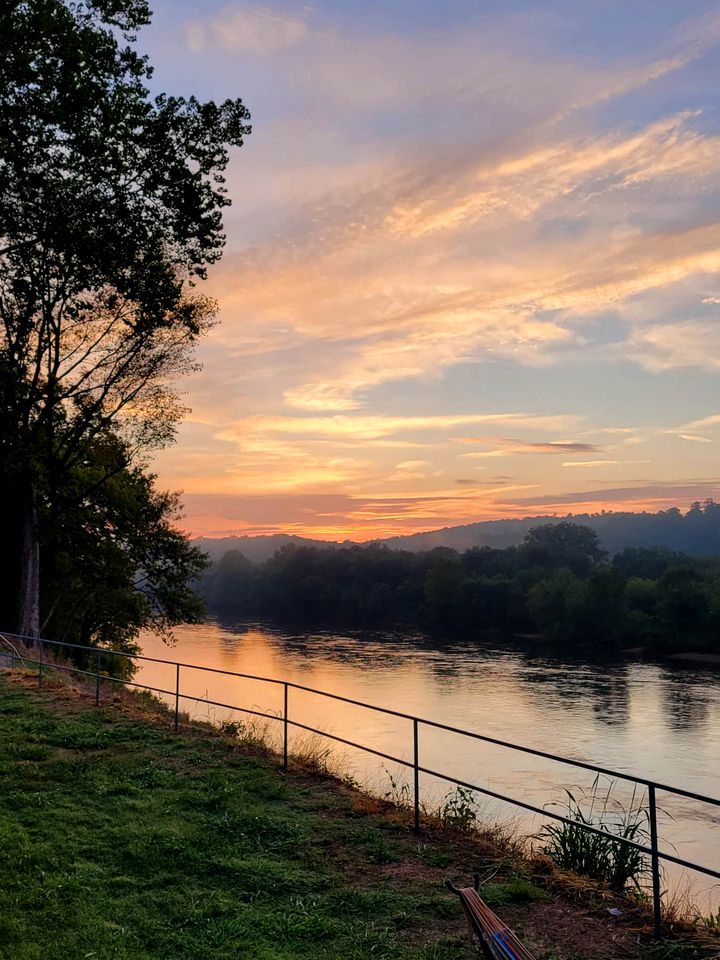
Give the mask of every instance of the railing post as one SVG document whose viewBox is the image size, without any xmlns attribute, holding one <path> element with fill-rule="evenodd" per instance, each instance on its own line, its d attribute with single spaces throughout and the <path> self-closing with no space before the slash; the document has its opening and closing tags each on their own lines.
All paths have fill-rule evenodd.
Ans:
<svg viewBox="0 0 720 960">
<path fill-rule="evenodd" d="M 416 833 L 420 831 L 420 807 L 419 784 L 419 748 L 418 721 L 415 717 L 413 720 L 413 737 L 414 759 L 413 765 L 414 769 L 414 829 Z"/>
<path fill-rule="evenodd" d="M 38 638 L 39 652 L 39 658 L 38 681 L 38 687 L 40 688 L 42 684 L 43 655 L 43 642 L 41 638 Z"/>
<path fill-rule="evenodd" d="M 659 937 L 662 932 L 662 913 L 660 879 L 660 870 L 658 841 L 657 818 L 656 797 L 654 784 L 648 784 L 648 799 L 651 851 L 652 886 L 653 890 L 653 906 L 654 928 L 655 935 Z"/>
<path fill-rule="evenodd" d="M 95 702 L 95 706 L 99 705 L 100 699 L 100 652 L 97 652 L 96 657 L 96 679 Z"/>
<path fill-rule="evenodd" d="M 174 724 L 174 729 L 177 734 L 179 728 L 179 709 L 180 687 L 180 664 L 176 663 L 176 688 L 175 701 Z"/>
<path fill-rule="evenodd" d="M 283 724 L 284 731 L 283 736 L 283 768 L 287 770 L 288 762 L 288 683 L 284 682 L 284 687 Z"/>
</svg>

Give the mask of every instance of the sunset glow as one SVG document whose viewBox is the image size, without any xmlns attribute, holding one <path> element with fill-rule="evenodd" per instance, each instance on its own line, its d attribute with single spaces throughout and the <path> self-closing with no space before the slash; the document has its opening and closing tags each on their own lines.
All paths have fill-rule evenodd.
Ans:
<svg viewBox="0 0 720 960">
<path fill-rule="evenodd" d="M 718 113 L 720 18 L 715 4 L 698 0 L 682 4 L 514 0 L 505 2 L 398 0 L 393 4 L 205 3 L 162 1 L 142 42 L 156 65 L 157 88 L 219 99 L 241 95 L 253 113 L 253 132 L 230 166 L 227 252 L 205 286 L 220 304 L 220 322 L 199 351 L 204 368 L 186 382 L 189 415 L 175 445 L 157 457 L 160 484 L 184 491 L 187 530 L 204 535 L 288 532 L 329 539 L 367 539 L 493 518 L 606 510 L 658 510 L 720 495 L 716 447 L 720 434 L 720 187 L 720 117 Z"/>
</svg>

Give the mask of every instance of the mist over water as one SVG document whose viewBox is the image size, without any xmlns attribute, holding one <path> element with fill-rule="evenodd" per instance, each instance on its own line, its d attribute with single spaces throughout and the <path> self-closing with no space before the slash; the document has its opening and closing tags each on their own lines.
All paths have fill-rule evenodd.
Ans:
<svg viewBox="0 0 720 960">
<path fill-rule="evenodd" d="M 647 778 L 714 797 L 720 796 L 720 669 L 686 667 L 673 662 L 595 661 L 558 657 L 538 651 L 467 642 L 438 645 L 423 637 L 398 634 L 287 633 L 262 625 L 231 627 L 214 622 L 178 628 L 173 649 L 151 636 L 142 637 L 143 654 L 213 668 L 285 680 L 463 728 L 489 736 Z M 594 775 L 558 763 L 420 726 L 420 765 L 542 807 L 564 801 L 564 787 L 590 791 Z M 293 689 L 289 690 L 289 718 L 407 760 L 413 759 L 411 722 Z M 658 792 L 661 849 L 717 869 L 720 865 L 720 808 Z M 282 687 L 182 667 L 181 691 L 189 695 L 278 715 L 282 714 Z M 411 779 L 401 766 L 337 744 L 345 769 L 375 791 L 386 792 L 390 776 Z M 480 800 L 483 816 L 513 820 L 528 834 L 537 831 L 540 819 L 497 800 Z M 171 691 L 175 689 L 175 667 L 145 662 L 136 680 Z M 183 699 L 180 708 L 192 715 L 220 722 L 234 717 L 233 711 Z M 669 876 L 674 888 L 692 881 L 697 900 L 717 899 L 707 878 L 682 876 L 674 869 Z M 439 803 L 452 785 L 423 774 L 420 789 L 427 804 Z M 618 780 L 612 794 L 626 804 L 632 801 L 632 789 Z M 641 788 L 635 802 L 645 800 Z M 279 735 L 281 723 L 271 724 Z"/>
</svg>

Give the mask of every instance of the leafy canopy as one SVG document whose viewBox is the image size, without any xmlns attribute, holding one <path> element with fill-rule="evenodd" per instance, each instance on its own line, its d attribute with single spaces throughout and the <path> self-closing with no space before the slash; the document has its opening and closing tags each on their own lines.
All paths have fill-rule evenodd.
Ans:
<svg viewBox="0 0 720 960">
<path fill-rule="evenodd" d="M 6 403 L 19 436 L 15 452 L 27 462 L 30 435 L 49 430 L 75 448 L 89 428 L 94 431 L 128 411 L 135 424 L 172 393 L 158 384 L 185 371 L 189 347 L 208 324 L 213 305 L 192 294 L 192 286 L 220 256 L 223 247 L 222 210 L 229 202 L 223 180 L 231 145 L 239 146 L 248 130 L 248 112 L 240 100 L 202 103 L 193 97 L 150 96 L 147 83 L 153 69 L 134 48 L 132 31 L 149 22 L 148 4 L 134 0 L 68 3 L 61 0 L 35 0 L 7 5 L 0 15 L 0 26 L 7 54 L 0 63 L 0 366 Z M 177 419 L 178 412 L 169 401 L 162 410 L 168 420 Z"/>
<path fill-rule="evenodd" d="M 153 68 L 135 47 L 135 33 L 151 20 L 145 0 L 26 0 L 0 6 L 0 28 L 5 53 L 0 61 L 0 511 L 8 533 L 7 578 L 20 600 L 16 620 L 22 632 L 35 634 L 39 627 L 41 568 L 51 587 L 63 545 L 54 534 L 64 524 L 67 544 L 85 536 L 98 551 L 107 540 L 92 524 L 103 511 L 102 497 L 141 483 L 148 451 L 169 443 L 184 409 L 176 389 L 179 378 L 193 367 L 192 347 L 214 320 L 214 304 L 198 294 L 196 284 L 223 252 L 222 212 L 229 202 L 224 182 L 231 149 L 240 146 L 249 130 L 249 113 L 239 98 L 217 103 L 162 94 L 152 97 L 148 87 Z M 110 437 L 117 456 L 76 503 L 72 495 L 87 464 L 95 465 Z M 146 507 L 157 501 L 156 492 L 146 489 Z M 136 556 L 125 542 L 125 557 Z M 174 512 L 166 502 L 163 517 Z"/>
</svg>

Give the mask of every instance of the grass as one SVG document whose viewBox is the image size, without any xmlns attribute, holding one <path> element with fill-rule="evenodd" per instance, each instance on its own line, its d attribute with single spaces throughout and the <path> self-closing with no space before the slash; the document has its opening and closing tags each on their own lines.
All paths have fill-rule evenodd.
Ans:
<svg viewBox="0 0 720 960">
<path fill-rule="evenodd" d="M 328 808 L 329 783 L 319 775 L 303 771 L 283 777 L 272 760 L 228 746 L 227 740 L 195 733 L 176 735 L 150 715 L 138 718 L 114 706 L 95 708 L 56 690 L 36 692 L 0 678 L 0 956 L 4 960 L 68 960 L 75 957 L 101 960 L 318 958 L 452 960 L 467 956 L 457 904 L 425 867 L 417 851 L 417 840 L 383 816 L 354 810 L 352 792 L 333 783 L 332 814 Z M 418 871 L 400 886 L 383 867 L 406 862 L 409 851 Z M 257 731 L 233 730 L 232 735 L 256 739 Z"/>
<path fill-rule="evenodd" d="M 505 850 L 467 834 L 469 797 L 452 797 L 446 817 L 419 837 L 411 832 L 403 811 L 326 775 L 327 757 L 311 743 L 309 766 L 297 761 L 285 775 L 264 748 L 258 728 L 225 730 L 227 737 L 208 730 L 173 733 L 167 716 L 146 698 L 129 696 L 95 708 L 85 693 L 48 680 L 39 692 L 33 678 L 20 672 L 0 675 L 0 960 L 303 960 L 462 960 L 471 956 L 458 903 L 444 887 L 445 877 L 467 883 L 475 869 L 484 874 L 483 894 L 543 960 L 612 960 L 619 936 L 627 957 L 642 957 L 634 930 L 625 935 L 601 908 L 595 916 L 562 898 Z"/>
<path fill-rule="evenodd" d="M 650 841 L 647 812 L 636 800 L 635 794 L 626 805 L 612 796 L 613 781 L 605 786 L 597 777 L 589 792 L 566 790 L 566 801 L 561 812 L 570 822 L 555 822 L 544 825 L 538 837 L 542 852 L 561 868 L 598 881 L 614 893 L 625 893 L 630 887 L 639 892 L 650 870 L 648 859 L 643 853 L 623 842 L 625 840 L 648 846 Z M 586 825 L 606 832 L 602 835 L 585 830 Z"/>
</svg>

